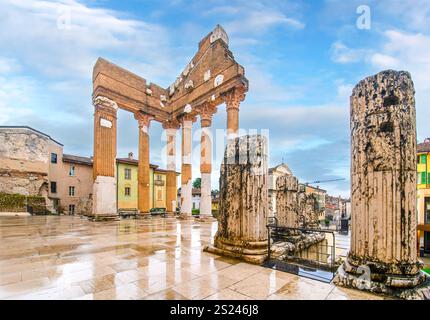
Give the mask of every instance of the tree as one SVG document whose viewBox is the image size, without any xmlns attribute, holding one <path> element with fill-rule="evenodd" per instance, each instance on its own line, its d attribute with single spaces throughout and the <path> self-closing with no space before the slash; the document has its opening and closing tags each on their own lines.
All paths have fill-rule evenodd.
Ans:
<svg viewBox="0 0 430 320">
<path fill-rule="evenodd" d="M 196 178 L 193 183 L 193 188 L 198 189 L 202 188 L 201 187 L 201 178 Z"/>
</svg>

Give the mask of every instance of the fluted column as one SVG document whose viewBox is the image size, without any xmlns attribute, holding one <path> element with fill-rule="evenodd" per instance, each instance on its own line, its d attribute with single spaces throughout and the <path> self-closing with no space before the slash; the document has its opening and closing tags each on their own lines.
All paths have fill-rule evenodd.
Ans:
<svg viewBox="0 0 430 320">
<path fill-rule="evenodd" d="M 148 132 L 150 124 L 150 122 L 153 118 L 149 115 L 141 113 L 135 113 L 135 118 L 138 122 L 139 132 L 139 145 L 138 172 L 138 209 L 141 214 L 148 214 L 150 210 L 150 197 L 151 193 L 150 186 L 150 173 L 149 136 Z"/>
<path fill-rule="evenodd" d="M 102 96 L 97 96 L 93 102 L 95 110 L 94 117 L 94 147 L 93 170 L 93 177 L 94 181 L 93 188 L 93 215 L 96 219 L 104 217 L 117 216 L 115 165 L 116 151 L 116 132 L 117 112 L 118 106 L 114 101 Z"/>
<path fill-rule="evenodd" d="M 225 100 L 227 112 L 227 140 L 232 140 L 238 136 L 239 124 L 239 110 L 240 102 L 244 100 L 245 96 L 244 91 L 239 88 L 234 88 L 225 94 Z"/>
<path fill-rule="evenodd" d="M 212 137 L 211 130 L 212 116 L 216 111 L 216 107 L 210 104 L 206 104 L 200 109 L 201 125 L 201 157 L 200 161 L 201 183 L 200 213 L 200 217 L 211 217 L 212 215 L 211 183 L 212 155 Z"/>
<path fill-rule="evenodd" d="M 180 211 L 183 218 L 187 218 L 192 216 L 192 176 L 191 159 L 192 137 L 192 124 L 194 120 L 194 117 L 190 115 L 186 115 L 181 118 L 182 130 L 182 157 L 181 180 L 181 207 Z"/>
<path fill-rule="evenodd" d="M 163 128 L 165 129 L 166 137 L 166 148 L 167 170 L 168 170 L 166 178 L 166 211 L 170 213 L 176 211 L 177 194 L 176 161 L 176 134 L 180 124 L 176 121 L 171 121 L 163 123 Z"/>
</svg>

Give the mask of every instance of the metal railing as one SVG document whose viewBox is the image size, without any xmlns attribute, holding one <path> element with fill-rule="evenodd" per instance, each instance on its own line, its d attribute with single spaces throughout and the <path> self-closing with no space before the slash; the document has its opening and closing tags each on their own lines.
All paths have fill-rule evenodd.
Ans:
<svg viewBox="0 0 430 320">
<path fill-rule="evenodd" d="M 280 226 L 276 217 L 270 217 L 267 225 L 268 233 L 268 258 L 264 266 L 327 282 L 331 281 L 337 268 L 336 261 L 336 240 L 334 231 L 322 229 L 302 228 L 300 227 L 296 228 Z"/>
</svg>

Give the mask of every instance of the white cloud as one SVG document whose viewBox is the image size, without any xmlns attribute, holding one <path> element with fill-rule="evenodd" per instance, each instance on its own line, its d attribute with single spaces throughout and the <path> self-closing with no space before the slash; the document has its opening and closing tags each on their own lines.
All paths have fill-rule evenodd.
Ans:
<svg viewBox="0 0 430 320">
<path fill-rule="evenodd" d="M 227 31 L 233 35 L 238 34 L 257 35 L 261 35 L 267 32 L 271 28 L 275 26 L 283 26 L 287 28 L 298 29 L 302 29 L 306 26 L 304 23 L 294 18 L 289 17 L 283 13 L 266 9 L 267 10 L 251 11 L 248 12 L 244 15 L 242 15 L 235 20 L 227 23 L 225 26 Z"/>
<path fill-rule="evenodd" d="M 330 51 L 331 49 L 331 56 L 332 60 L 338 63 L 346 64 L 347 63 L 353 63 L 360 62 L 366 56 L 367 52 L 367 50 L 359 49 L 354 49 L 347 46 L 342 42 L 341 41 L 337 41 L 332 44 Z"/>
<path fill-rule="evenodd" d="M 78 1 L 70 0 L 61 3 L 48 1 L 22 0 L 7 0 L 2 2 L 2 9 L 0 13 L 0 49 L 5 53 L 16 54 L 17 58 L 23 61 L 29 70 L 35 69 L 39 73 L 53 77 L 73 77 L 90 78 L 92 67 L 98 56 L 102 54 L 113 55 L 123 55 L 131 58 L 139 56 L 143 64 L 154 65 L 164 71 L 172 65 L 169 61 L 167 46 L 168 35 L 165 29 L 161 26 L 127 18 L 122 18 L 120 14 L 115 11 L 88 7 Z M 70 21 L 70 25 L 63 26 L 63 21 Z M 69 19 L 65 17 L 70 14 Z"/>
</svg>

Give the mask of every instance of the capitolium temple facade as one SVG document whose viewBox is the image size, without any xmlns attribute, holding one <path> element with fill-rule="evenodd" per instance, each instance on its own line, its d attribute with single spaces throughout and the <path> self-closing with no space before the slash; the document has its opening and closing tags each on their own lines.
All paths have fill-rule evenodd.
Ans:
<svg viewBox="0 0 430 320">
<path fill-rule="evenodd" d="M 150 206 L 149 184 L 150 180 L 150 125 L 153 120 L 161 123 L 166 133 L 167 167 L 167 212 L 173 212 L 176 208 L 176 166 L 175 143 L 177 131 L 182 129 L 182 151 L 180 212 L 183 218 L 191 217 L 192 201 L 192 176 L 191 172 L 192 126 L 199 118 L 201 127 L 201 153 L 200 170 L 202 179 L 200 213 L 203 217 L 211 215 L 211 172 L 212 144 L 210 130 L 212 119 L 219 105 L 225 103 L 227 114 L 227 139 L 232 139 L 237 136 L 239 121 L 239 107 L 248 89 L 248 84 L 243 67 L 237 63 L 228 47 L 228 36 L 222 27 L 218 25 L 215 29 L 200 41 L 197 52 L 182 72 L 168 88 L 163 88 L 101 58 L 96 62 L 93 72 L 93 92 L 94 120 L 93 213 L 94 219 L 105 219 L 117 216 L 115 165 L 116 152 L 117 116 L 118 108 L 133 113 L 139 130 L 138 183 L 138 208 L 141 214 L 149 213 Z"/>
</svg>

